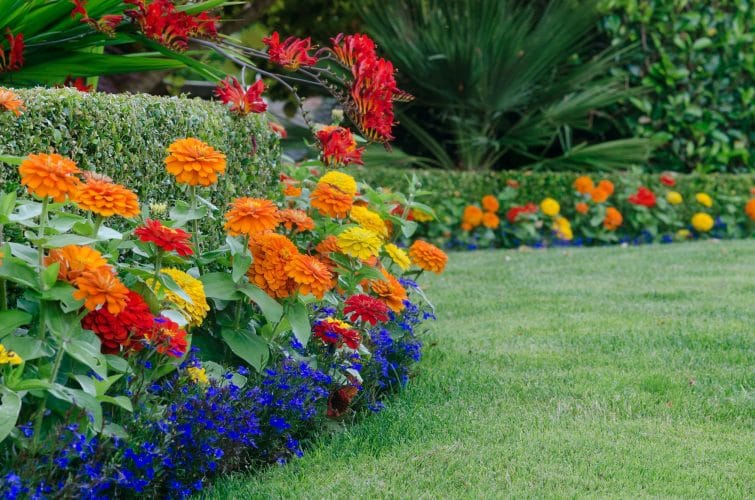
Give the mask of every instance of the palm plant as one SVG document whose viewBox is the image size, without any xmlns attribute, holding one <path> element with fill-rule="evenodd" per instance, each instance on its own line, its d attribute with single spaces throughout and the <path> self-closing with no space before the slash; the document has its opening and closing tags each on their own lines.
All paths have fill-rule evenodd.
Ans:
<svg viewBox="0 0 755 500">
<path fill-rule="evenodd" d="M 400 116 L 402 125 L 433 157 L 438 166 L 448 168 L 487 169 L 512 158 L 523 159 L 530 167 L 567 168 L 620 168 L 645 161 L 651 148 L 648 141 L 636 139 L 614 140 L 591 145 L 585 143 L 575 144 L 577 137 L 592 130 L 597 110 L 627 97 L 631 92 L 609 71 L 622 52 L 609 49 L 587 59 L 599 15 L 592 0 L 551 0 L 542 8 L 538 3 L 513 0 L 385 0 L 361 10 L 368 29 L 400 71 L 407 89 L 415 95 L 417 106 Z"/>
</svg>

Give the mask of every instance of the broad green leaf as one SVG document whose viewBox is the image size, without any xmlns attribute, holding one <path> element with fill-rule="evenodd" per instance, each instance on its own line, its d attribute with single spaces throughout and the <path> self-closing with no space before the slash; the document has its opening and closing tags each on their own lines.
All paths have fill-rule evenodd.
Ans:
<svg viewBox="0 0 755 500">
<path fill-rule="evenodd" d="M 164 273 L 160 273 L 160 279 L 165 287 L 171 291 L 190 304 L 193 304 L 193 302 L 189 295 L 176 283 L 170 275 Z"/>
<path fill-rule="evenodd" d="M 69 282 L 58 281 L 49 289 L 44 291 L 40 296 L 45 300 L 59 301 L 63 312 L 68 313 L 74 312 L 80 310 L 84 302 L 83 300 L 78 300 L 73 297 L 73 293 L 75 289 Z"/>
<path fill-rule="evenodd" d="M 9 310 L 5 311 L 0 311 L 0 339 L 14 332 L 20 326 L 29 324 L 32 320 L 32 316 L 25 312 L 17 310 Z"/>
<path fill-rule="evenodd" d="M 97 242 L 97 239 L 86 236 L 82 236 L 74 234 L 60 234 L 48 237 L 44 245 L 47 248 L 58 248 L 70 245 L 86 246 Z"/>
<path fill-rule="evenodd" d="M 63 233 L 71 230 L 76 223 L 86 220 L 82 217 L 77 215 L 65 213 L 62 213 L 52 218 L 48 221 L 48 226 L 54 228 L 57 232 Z"/>
<path fill-rule="evenodd" d="M 241 330 L 237 330 L 230 328 L 224 328 L 221 332 L 222 338 L 235 354 L 247 362 L 259 372 L 265 367 L 270 356 L 269 347 L 266 341 L 254 332 Z"/>
<path fill-rule="evenodd" d="M 42 211 L 42 203 L 27 201 L 19 204 L 17 210 L 9 215 L 8 219 L 13 222 L 24 222 L 34 218 L 40 216 Z"/>
<path fill-rule="evenodd" d="M 35 337 L 29 335 L 19 336 L 11 335 L 4 338 L 2 343 L 6 348 L 15 352 L 26 362 L 36 359 L 45 357 L 49 357 L 54 354 L 54 350 L 45 342 L 41 341 Z"/>
<path fill-rule="evenodd" d="M 42 271 L 42 278 L 45 288 L 50 290 L 57 281 L 60 267 L 60 262 L 53 262 Z"/>
<path fill-rule="evenodd" d="M 125 396 L 116 396 L 114 397 L 105 395 L 96 398 L 101 402 L 109 403 L 121 407 L 129 412 L 133 412 L 133 408 L 131 400 Z"/>
<path fill-rule="evenodd" d="M 19 259 L 10 257 L 10 247 L 6 246 L 8 252 L 3 251 L 4 257 L 0 266 L 0 277 L 31 289 L 38 289 L 39 284 L 37 271 L 24 262 Z"/>
<path fill-rule="evenodd" d="M 0 397 L 2 400 L 0 403 L 0 442 L 2 442 L 11 432 L 14 428 L 21 409 L 21 398 L 15 392 L 11 391 L 5 387 L 0 386 Z"/>
<path fill-rule="evenodd" d="M 206 297 L 211 298 L 230 301 L 231 300 L 239 300 L 242 296 L 235 284 L 231 275 L 226 272 L 215 272 L 202 275 L 199 279 L 203 284 Z"/>
<path fill-rule="evenodd" d="M 177 202 L 175 207 L 172 208 L 169 213 L 171 220 L 175 222 L 173 227 L 182 227 L 188 222 L 205 218 L 209 215 L 209 209 L 205 206 L 200 206 L 195 209 L 191 209 L 189 205 L 184 202 Z"/>
<path fill-rule="evenodd" d="M 102 409 L 100 404 L 95 397 L 81 390 L 68 388 L 60 384 L 55 384 L 47 390 L 53 397 L 70 403 L 85 410 L 90 417 L 89 422 L 91 429 L 98 431 L 102 426 Z"/>
<path fill-rule="evenodd" d="M 126 373 L 130 372 L 130 366 L 126 360 L 119 356 L 109 354 L 104 356 L 107 363 L 110 368 L 117 372 L 122 373 Z"/>
<path fill-rule="evenodd" d="M 286 316 L 297 339 L 302 345 L 306 347 L 311 335 L 311 327 L 306 306 L 300 302 L 296 301 L 286 309 Z"/>
<path fill-rule="evenodd" d="M 244 277 L 252 262 L 252 257 L 247 255 L 236 255 L 233 257 L 232 278 L 233 282 L 237 283 Z"/>
<path fill-rule="evenodd" d="M 259 306 L 263 314 L 268 321 L 275 323 L 279 321 L 283 313 L 283 309 L 280 304 L 258 287 L 250 283 L 246 283 L 239 287 L 239 290 Z"/>
<path fill-rule="evenodd" d="M 102 377 L 107 376 L 107 364 L 103 354 L 100 353 L 100 344 L 92 344 L 83 340 L 74 339 L 63 342 L 63 347 L 66 353 L 86 366 Z"/>
</svg>

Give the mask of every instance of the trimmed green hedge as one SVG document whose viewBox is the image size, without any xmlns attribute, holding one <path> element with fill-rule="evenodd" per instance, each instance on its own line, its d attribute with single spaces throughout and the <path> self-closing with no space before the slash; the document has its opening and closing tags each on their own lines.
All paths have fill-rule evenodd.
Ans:
<svg viewBox="0 0 755 500">
<path fill-rule="evenodd" d="M 265 195 L 276 180 L 280 154 L 277 136 L 270 131 L 264 116 L 236 117 L 220 104 L 196 99 L 123 94 L 83 93 L 67 88 L 57 89 L 35 88 L 16 91 L 26 104 L 26 112 L 19 118 L 10 113 L 0 113 L 0 155 L 24 156 L 31 153 L 54 151 L 71 158 L 83 169 L 93 170 L 107 175 L 138 193 L 142 202 L 166 202 L 185 197 L 182 187 L 176 184 L 164 168 L 167 146 L 177 138 L 197 137 L 226 154 L 228 159 L 228 167 L 218 186 L 213 186 L 209 197 L 215 205 L 222 208 L 231 198 L 242 195 Z M 6 191 L 18 186 L 17 167 L 3 164 L 0 173 L 0 181 Z"/>
</svg>

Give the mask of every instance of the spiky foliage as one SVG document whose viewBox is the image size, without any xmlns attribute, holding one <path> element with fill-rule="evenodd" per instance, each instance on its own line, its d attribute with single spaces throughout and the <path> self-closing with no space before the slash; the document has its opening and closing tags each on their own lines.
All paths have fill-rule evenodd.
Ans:
<svg viewBox="0 0 755 500">
<path fill-rule="evenodd" d="M 622 167 L 643 161 L 648 156 L 648 142 L 634 139 L 605 142 L 597 145 L 574 144 L 593 128 L 596 111 L 627 96 L 628 92 L 616 78 L 610 76 L 610 67 L 621 54 L 615 50 L 608 50 L 588 59 L 583 56 L 590 48 L 599 15 L 592 0 L 553 0 L 541 7 L 542 2 L 523 2 L 515 0 L 385 0 L 375 7 L 362 9 L 367 25 L 383 50 L 399 69 L 407 87 L 418 98 L 415 110 L 426 109 L 422 115 L 410 112 L 401 116 L 401 123 L 435 159 L 439 166 L 485 169 L 512 158 L 535 166 Z"/>
</svg>

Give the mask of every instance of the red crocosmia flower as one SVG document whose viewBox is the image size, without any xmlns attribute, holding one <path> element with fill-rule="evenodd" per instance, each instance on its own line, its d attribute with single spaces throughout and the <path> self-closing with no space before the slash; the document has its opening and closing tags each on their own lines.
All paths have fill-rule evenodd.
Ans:
<svg viewBox="0 0 755 500">
<path fill-rule="evenodd" d="M 71 18 L 75 18 L 78 13 L 85 18 L 88 18 L 88 14 L 85 7 L 86 0 L 70 0 L 74 4 L 74 8 L 71 12 Z"/>
<path fill-rule="evenodd" d="M 144 226 L 139 227 L 134 230 L 134 234 L 143 242 L 151 242 L 164 251 L 174 251 L 181 256 L 188 256 L 193 254 L 193 250 L 190 242 L 191 235 L 182 229 L 168 227 L 163 225 L 157 220 L 147 219 Z"/>
<path fill-rule="evenodd" d="M 350 105 L 346 110 L 352 120 L 356 124 L 363 135 L 376 142 L 386 143 L 393 139 L 392 130 L 394 122 L 393 101 L 395 95 L 399 94 L 394 75 L 394 69 L 392 63 L 384 59 L 366 59 L 356 63 L 352 69 L 354 79 L 350 89 Z"/>
<path fill-rule="evenodd" d="M 335 126 L 326 126 L 317 132 L 316 136 L 321 145 L 323 162 L 329 166 L 335 166 L 353 164 L 363 165 L 362 154 L 365 148 L 357 148 L 356 141 L 350 131 L 346 128 Z"/>
<path fill-rule="evenodd" d="M 328 399 L 327 410 L 327 416 L 330 418 L 337 418 L 343 415 L 349 410 L 351 402 L 358 392 L 358 388 L 354 386 L 350 385 L 341 387 L 331 393 Z"/>
<path fill-rule="evenodd" d="M 281 138 L 283 139 L 287 138 L 287 132 L 284 126 L 276 122 L 270 121 L 268 123 L 269 128 L 276 134 Z"/>
<path fill-rule="evenodd" d="M 263 38 L 263 42 L 268 48 L 268 54 L 271 62 L 283 66 L 286 70 L 293 71 L 298 69 L 302 66 L 311 66 L 317 63 L 318 59 L 314 56 L 310 56 L 308 52 L 313 49 L 310 38 L 302 39 L 291 36 L 281 43 L 278 32 L 273 32 L 271 36 Z"/>
<path fill-rule="evenodd" d="M 359 61 L 370 59 L 376 59 L 376 47 L 374 42 L 368 35 L 362 34 L 347 35 L 345 36 L 341 33 L 336 37 L 331 39 L 332 46 L 332 51 L 338 61 L 347 68 L 350 69 Z"/>
<path fill-rule="evenodd" d="M 5 37 L 9 44 L 9 47 L 7 53 L 0 45 L 0 72 L 16 71 L 24 65 L 23 50 L 24 52 L 24 35 L 20 33 L 14 36 L 9 28 Z"/>
<path fill-rule="evenodd" d="M 677 184 L 673 176 L 666 174 L 664 174 L 660 176 L 660 182 L 665 185 L 669 187 L 673 187 Z"/>
<path fill-rule="evenodd" d="M 512 224 L 516 222 L 521 215 L 532 214 L 536 213 L 538 209 L 537 205 L 533 203 L 529 203 L 525 205 L 514 206 L 507 211 L 506 216 L 507 220 Z"/>
<path fill-rule="evenodd" d="M 163 316 L 154 318 L 153 326 L 145 333 L 143 341 L 152 346 L 159 353 L 178 358 L 182 357 L 186 352 L 188 345 L 186 337 L 186 331 L 180 328 L 178 324 Z"/>
<path fill-rule="evenodd" d="M 217 34 L 217 26 L 218 18 L 209 16 L 205 13 L 195 16 L 176 10 L 174 4 L 169 0 L 154 0 L 147 5 L 144 0 L 122 0 L 127 4 L 134 5 L 135 8 L 124 13 L 136 22 L 144 35 L 173 50 L 182 51 L 188 47 L 188 38 L 192 36 L 207 38 L 214 38 Z"/>
<path fill-rule="evenodd" d="M 258 80 L 245 91 L 239 81 L 234 76 L 219 82 L 215 90 L 215 95 L 225 104 L 230 106 L 231 111 L 244 115 L 251 113 L 261 113 L 267 110 L 267 104 L 263 101 L 261 96 L 265 89 L 264 81 Z"/>
<path fill-rule="evenodd" d="M 336 347 L 340 347 L 345 344 L 352 349 L 358 349 L 361 339 L 359 332 L 346 323 L 332 318 L 327 318 L 316 323 L 313 328 L 313 336 L 319 339 L 324 343 L 333 345 Z"/>
<path fill-rule="evenodd" d="M 389 320 L 388 309 L 384 302 L 370 296 L 363 294 L 358 294 L 350 297 L 345 301 L 344 314 L 350 321 L 358 321 L 375 325 L 380 322 L 386 322 Z"/>
<path fill-rule="evenodd" d="M 86 80 L 81 77 L 74 78 L 70 75 L 66 77 L 63 83 L 63 87 L 70 87 L 80 91 L 81 92 L 93 92 L 93 85 L 87 85 Z"/>
<path fill-rule="evenodd" d="M 154 319 L 148 306 L 141 296 L 135 292 L 129 291 L 126 301 L 126 308 L 117 315 L 112 314 L 104 307 L 90 312 L 82 319 L 81 323 L 83 328 L 93 331 L 101 339 L 101 349 L 103 353 L 112 354 L 120 352 L 121 346 L 128 346 L 135 339 L 141 338 L 152 328 Z"/>
<path fill-rule="evenodd" d="M 656 203 L 656 196 L 651 190 L 644 186 L 640 186 L 635 194 L 629 195 L 628 201 L 633 204 L 646 207 L 651 209 Z"/>
<path fill-rule="evenodd" d="M 218 33 L 217 31 L 219 19 L 220 18 L 211 16 L 207 12 L 203 12 L 193 18 L 196 26 L 191 33 L 192 36 L 209 39 L 215 39 Z"/>
</svg>

